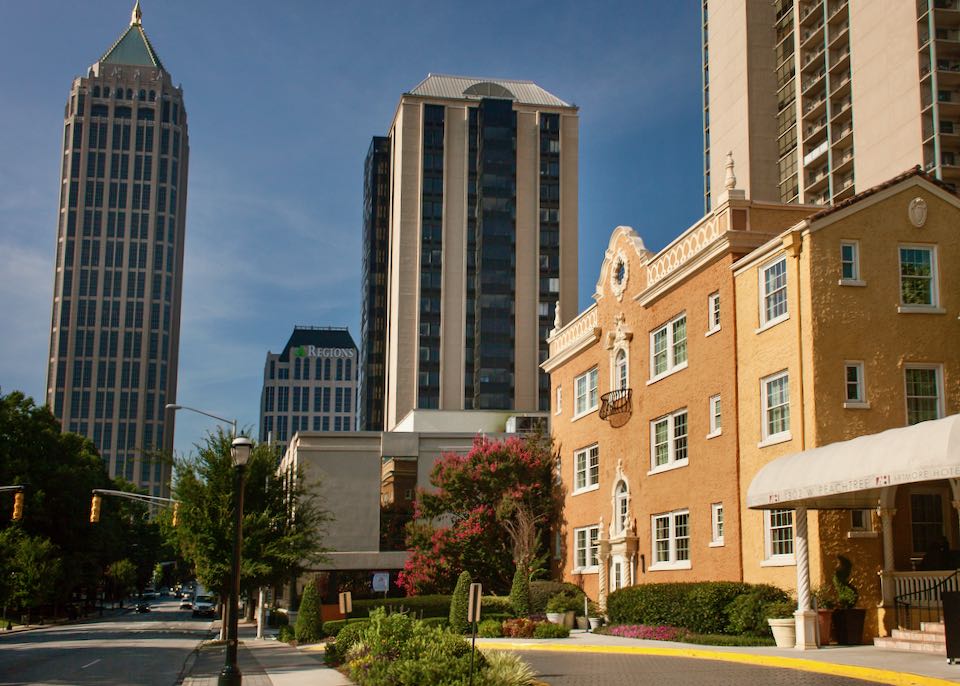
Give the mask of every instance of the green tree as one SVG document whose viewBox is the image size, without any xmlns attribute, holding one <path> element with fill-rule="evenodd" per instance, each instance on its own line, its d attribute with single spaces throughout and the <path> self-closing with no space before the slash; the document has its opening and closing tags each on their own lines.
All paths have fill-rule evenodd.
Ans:
<svg viewBox="0 0 960 686">
<path fill-rule="evenodd" d="M 128 559 L 122 559 L 111 564 L 107 570 L 106 575 L 108 581 L 110 585 L 110 597 L 114 600 L 120 599 L 122 606 L 122 600 L 134 588 L 137 578 L 137 573 L 136 566 Z"/>
<path fill-rule="evenodd" d="M 465 570 L 459 575 L 455 589 L 452 595 L 449 613 L 449 624 L 452 631 L 460 633 L 464 633 L 469 630 L 468 617 L 468 613 L 470 586 L 472 582 L 472 578 L 469 571 Z"/>
<path fill-rule="evenodd" d="M 320 596 L 315 584 L 311 582 L 305 586 L 296 619 L 295 634 L 298 643 L 314 643 L 320 640 L 322 631 L 322 622 Z"/>
<path fill-rule="evenodd" d="M 251 591 L 261 586 L 282 583 L 303 571 L 305 567 L 323 558 L 322 536 L 330 515 L 318 504 L 301 475 L 277 475 L 274 452 L 265 444 L 259 444 L 254 449 L 246 467 L 244 501 L 241 591 Z M 176 461 L 175 498 L 180 502 L 177 527 L 165 528 L 180 554 L 192 565 L 198 581 L 226 597 L 231 573 L 235 502 L 235 471 L 230 454 L 231 436 L 219 430 L 197 445 L 198 453 L 194 459 Z"/>
<path fill-rule="evenodd" d="M 60 551 L 49 539 L 24 535 L 17 536 L 14 550 L 12 584 L 12 603 L 27 610 L 27 615 L 31 614 L 33 609 L 51 601 L 60 579 L 61 572 Z"/>
<path fill-rule="evenodd" d="M 526 567 L 518 565 L 514 575 L 509 598 L 512 610 L 517 617 L 526 617 L 531 614 L 531 597 L 530 590 L 529 573 Z"/>
<path fill-rule="evenodd" d="M 444 454 L 435 464 L 430 477 L 431 491 L 419 491 L 416 506 L 417 520 L 407 526 L 407 541 L 411 554 L 397 583 L 410 595 L 450 591 L 455 583 L 457 571 L 469 567 L 485 588 L 497 593 L 507 593 L 517 564 L 532 570 L 535 561 L 547 553 L 545 533 L 558 525 L 561 500 L 555 477 L 555 458 L 548 438 L 537 435 L 524 438 L 514 437 L 499 442 L 478 436 L 468 454 Z"/>
</svg>

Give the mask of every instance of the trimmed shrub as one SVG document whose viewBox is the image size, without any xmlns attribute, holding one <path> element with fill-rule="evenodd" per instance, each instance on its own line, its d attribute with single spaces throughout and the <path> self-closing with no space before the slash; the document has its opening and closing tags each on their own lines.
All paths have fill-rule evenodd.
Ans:
<svg viewBox="0 0 960 686">
<path fill-rule="evenodd" d="M 449 620 L 444 617 L 427 617 L 418 621 L 420 621 L 426 626 L 430 626 L 438 628 L 447 628 L 449 625 Z"/>
<path fill-rule="evenodd" d="M 360 616 L 368 616 L 375 608 L 384 607 L 390 612 L 406 612 L 418 617 L 448 617 L 450 608 L 451 596 L 443 594 L 415 596 L 399 598 L 353 600 L 354 613 Z M 486 596 L 483 603 L 487 602 Z"/>
<path fill-rule="evenodd" d="M 332 666 L 338 666 L 345 658 L 348 650 L 361 639 L 365 630 L 369 626 L 370 622 L 366 620 L 362 621 L 350 622 L 342 626 L 337 633 L 335 642 L 327 644 L 325 652 L 325 659 L 327 663 Z"/>
<path fill-rule="evenodd" d="M 488 616 L 493 613 L 504 614 L 510 616 L 515 616 L 512 607 L 510 598 L 506 596 L 491 596 L 483 596 L 482 601 L 482 606 L 481 610 L 482 616 Z"/>
<path fill-rule="evenodd" d="M 495 619 L 485 619 L 478 624 L 478 636 L 482 638 L 498 638 L 503 636 L 502 627 L 502 622 Z"/>
<path fill-rule="evenodd" d="M 771 586 L 757 586 L 734 582 L 700 582 L 696 583 L 677 583 L 647 584 L 617 590 L 608 597 L 607 610 L 611 623 L 622 624 L 664 625 L 684 628 L 698 634 L 738 633 L 752 633 L 757 624 L 753 619 L 754 609 L 760 610 L 764 602 L 785 597 L 784 592 Z M 748 601 L 740 599 L 755 592 L 759 594 L 757 599 Z M 758 608 L 750 609 L 753 602 Z M 730 613 L 737 615 L 734 620 Z"/>
<path fill-rule="evenodd" d="M 279 626 L 278 636 L 277 637 L 279 641 L 289 643 L 295 639 L 295 632 L 293 628 L 288 624 Z"/>
<path fill-rule="evenodd" d="M 472 578 L 469 571 L 464 570 L 459 576 L 450 604 L 449 617 L 449 623 L 452 631 L 460 633 L 465 633 L 468 629 L 468 624 L 467 620 L 468 614 L 469 592 L 470 586 L 472 582 Z"/>
<path fill-rule="evenodd" d="M 530 588 L 529 580 L 526 568 L 518 566 L 515 571 L 509 596 L 512 610 L 517 617 L 526 617 L 531 613 Z"/>
<path fill-rule="evenodd" d="M 541 614 L 545 612 L 547 603 L 552 596 L 565 592 L 575 595 L 582 595 L 582 590 L 573 583 L 564 582 L 537 580 L 529 583 L 531 599 L 531 614 Z"/>
<path fill-rule="evenodd" d="M 750 588 L 748 592 L 735 598 L 728 606 L 727 610 L 728 620 L 728 626 L 724 633 L 741 635 L 764 636 L 772 636 L 770 628 L 766 620 L 771 616 L 770 612 L 775 611 L 772 605 L 790 601 L 787 593 L 781 589 L 768 585 L 758 585 Z"/>
<path fill-rule="evenodd" d="M 331 620 L 324 623 L 322 629 L 322 633 L 324 637 L 336 637 L 344 626 L 348 624 L 356 624 L 354 623 L 364 624 L 368 622 L 368 618 L 356 618 L 348 620 Z"/>
<path fill-rule="evenodd" d="M 535 625 L 534 630 L 533 637 L 540 639 L 563 638 L 569 638 L 570 630 L 563 626 L 549 622 L 542 622 Z"/>
<path fill-rule="evenodd" d="M 315 585 L 311 583 L 306 585 L 301 599 L 295 627 L 295 633 L 298 643 L 313 643 L 319 641 L 322 636 L 322 624 L 320 600 L 319 594 Z"/>
<path fill-rule="evenodd" d="M 525 638 L 532 638 L 537 624 L 537 623 L 531 620 L 524 618 L 517 618 L 504 621 L 502 625 L 502 629 L 504 637 Z"/>
</svg>

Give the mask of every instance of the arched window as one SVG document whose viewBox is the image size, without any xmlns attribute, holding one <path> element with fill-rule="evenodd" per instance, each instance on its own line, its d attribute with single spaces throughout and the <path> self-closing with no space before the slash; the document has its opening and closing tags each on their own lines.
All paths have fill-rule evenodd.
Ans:
<svg viewBox="0 0 960 686">
<path fill-rule="evenodd" d="M 145 90 L 141 89 L 138 94 L 138 98 L 141 102 L 142 101 L 146 100 L 146 95 Z"/>
<path fill-rule="evenodd" d="M 149 101 L 153 102 L 156 98 L 156 93 L 154 90 L 150 90 L 149 93 Z"/>
<path fill-rule="evenodd" d="M 628 388 L 628 368 L 626 351 L 622 349 L 617 351 L 615 358 L 615 385 L 617 389 L 624 389 Z"/>
<path fill-rule="evenodd" d="M 103 97 L 105 98 L 109 98 L 111 93 L 111 91 L 110 87 L 104 87 L 103 92 Z"/>
<path fill-rule="evenodd" d="M 620 481 L 617 485 L 615 493 L 615 530 L 618 535 L 624 533 L 628 525 L 627 519 L 628 517 L 628 506 L 629 496 L 627 486 L 624 481 Z"/>
<path fill-rule="evenodd" d="M 133 90 L 128 88 L 126 91 L 126 99 L 128 100 L 132 100 L 133 98 Z"/>
</svg>

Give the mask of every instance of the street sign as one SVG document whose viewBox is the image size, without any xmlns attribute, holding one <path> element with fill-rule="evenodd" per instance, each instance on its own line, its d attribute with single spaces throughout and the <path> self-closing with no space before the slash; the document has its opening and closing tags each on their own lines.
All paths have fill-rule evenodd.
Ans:
<svg viewBox="0 0 960 686">
<path fill-rule="evenodd" d="M 480 618 L 481 598 L 482 587 L 480 583 L 471 583 L 469 593 L 468 618 L 469 623 L 479 622 Z"/>
<path fill-rule="evenodd" d="M 373 591 L 379 593 L 387 593 L 389 586 L 389 572 L 378 572 L 373 574 L 372 583 Z"/>
<path fill-rule="evenodd" d="M 349 615 L 352 611 L 352 593 L 349 591 L 339 593 L 339 609 L 342 614 Z"/>
</svg>

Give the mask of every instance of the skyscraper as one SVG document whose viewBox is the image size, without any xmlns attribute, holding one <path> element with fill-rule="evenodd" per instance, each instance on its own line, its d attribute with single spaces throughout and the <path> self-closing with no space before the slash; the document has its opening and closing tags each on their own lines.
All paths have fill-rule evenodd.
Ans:
<svg viewBox="0 0 960 686">
<path fill-rule="evenodd" d="M 390 201 L 386 317 L 383 333 L 371 327 L 368 335 L 381 337 L 385 344 L 385 430 L 391 430 L 412 409 L 541 411 L 549 407 L 549 378 L 538 366 L 547 356 L 546 336 L 554 324 L 556 303 L 560 303 L 561 321 L 576 316 L 577 306 L 578 109 L 531 82 L 431 75 L 402 97 L 390 128 Z"/>
<path fill-rule="evenodd" d="M 127 29 L 87 72 L 74 80 L 65 110 L 54 293 L 46 399 L 65 429 L 91 437 L 113 476 L 121 476 L 157 495 L 168 495 L 171 467 L 158 453 L 172 451 L 174 420 L 163 408 L 176 399 L 188 160 L 187 120 L 180 86 L 175 86 L 143 29 L 138 1 Z"/>
<path fill-rule="evenodd" d="M 704 86 L 705 212 L 724 189 L 726 153 L 733 151 L 739 185 L 752 200 L 832 204 L 881 183 L 916 164 L 954 188 L 960 173 L 960 59 L 960 3 L 956 0 L 924 0 L 886 3 L 825 0 L 702 0 Z"/>
<path fill-rule="evenodd" d="M 383 430 L 384 426 L 386 301 L 386 280 L 388 272 L 390 192 L 390 138 L 374 136 L 364 164 L 364 185 L 362 283 L 361 342 L 359 372 L 360 377 L 359 430 Z"/>
<path fill-rule="evenodd" d="M 352 431 L 356 429 L 357 363 L 357 348 L 347 328 L 296 326 L 281 353 L 267 353 L 264 370 L 260 417 L 260 441 L 274 444 L 278 455 L 282 455 L 290 439 L 299 431 Z"/>
</svg>

